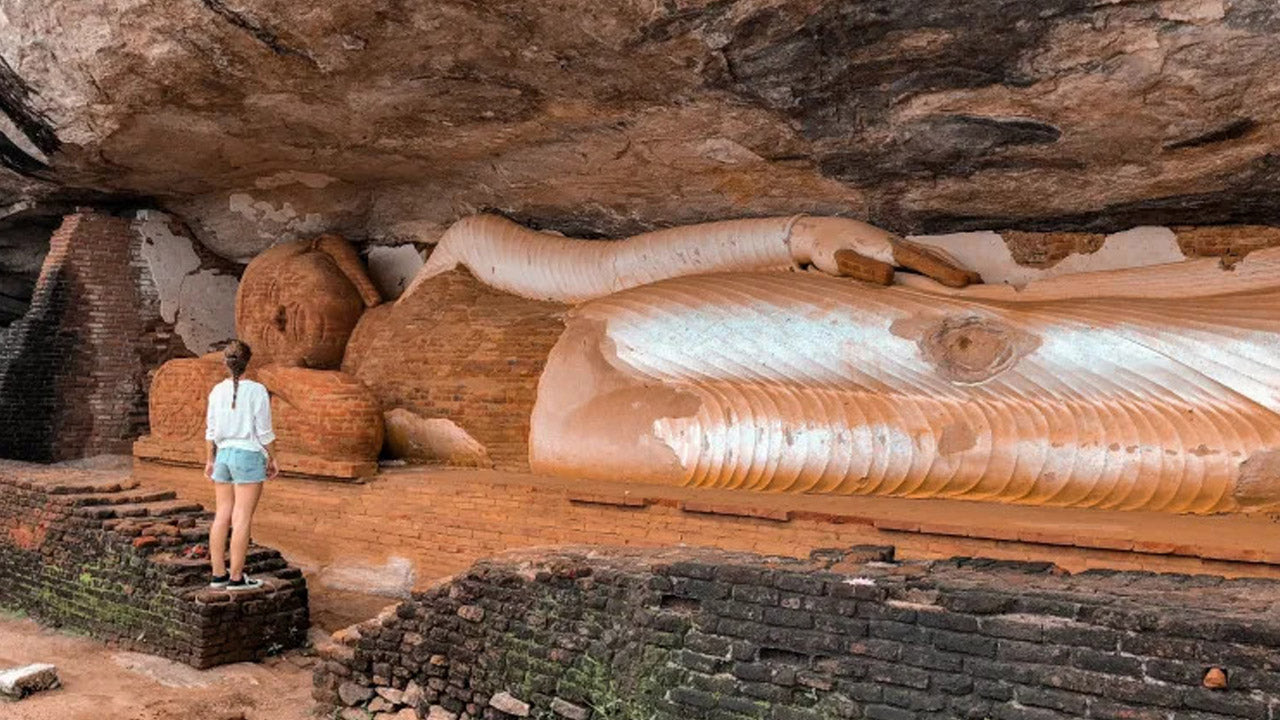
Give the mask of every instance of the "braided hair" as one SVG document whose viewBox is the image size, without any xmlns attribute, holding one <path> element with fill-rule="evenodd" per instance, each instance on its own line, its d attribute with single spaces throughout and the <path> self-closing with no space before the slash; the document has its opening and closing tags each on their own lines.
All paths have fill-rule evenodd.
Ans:
<svg viewBox="0 0 1280 720">
<path fill-rule="evenodd" d="M 232 408 L 236 408 L 236 397 L 238 393 L 238 385 L 241 377 L 245 372 L 253 354 L 249 345 L 239 340 L 232 340 L 224 350 L 224 361 L 231 374 L 233 382 L 233 389 Z"/>
</svg>

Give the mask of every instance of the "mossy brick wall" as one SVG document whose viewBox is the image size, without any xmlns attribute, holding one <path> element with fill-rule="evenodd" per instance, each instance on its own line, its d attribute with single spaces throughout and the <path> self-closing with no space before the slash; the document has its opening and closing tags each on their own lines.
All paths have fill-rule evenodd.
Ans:
<svg viewBox="0 0 1280 720">
<path fill-rule="evenodd" d="M 1047 564 L 961 559 L 923 563 L 892 562 L 892 548 L 858 547 L 816 553 L 810 562 L 685 549 L 665 552 L 559 551 L 489 560 L 369 621 L 339 633 L 315 673 L 315 696 L 322 709 L 413 706 L 419 716 L 437 720 L 487 718 L 792 720 L 965 718 L 1003 720 L 1205 720 L 1280 719 L 1280 583 L 1268 580 L 1226 580 L 1216 577 L 1092 571 L 1071 575 Z M 1222 690 L 1203 686 L 1209 668 L 1223 669 L 1229 682 Z"/>
<path fill-rule="evenodd" d="M 85 211 L 68 216 L 54 234 L 27 314 L 0 332 L 0 428 L 0 457 L 46 462 L 109 453 L 129 453 L 132 441 L 148 429 L 147 394 L 150 373 L 167 359 L 188 354 L 171 325 L 160 318 L 158 293 L 141 254 L 141 241 L 127 218 Z"/>
<path fill-rule="evenodd" d="M 308 624 L 308 594 L 300 570 L 289 566 L 274 549 L 254 547 L 247 571 L 265 580 L 264 589 L 235 594 L 208 589 L 209 566 L 202 550 L 207 546 L 209 517 L 200 505 L 176 500 L 173 492 L 141 488 L 125 474 L 42 470 L 5 462 L 0 467 L 0 605 L 24 611 L 46 623 L 68 627 L 136 649 L 164 656 L 202 668 L 224 663 L 256 659 L 304 643 Z"/>
</svg>

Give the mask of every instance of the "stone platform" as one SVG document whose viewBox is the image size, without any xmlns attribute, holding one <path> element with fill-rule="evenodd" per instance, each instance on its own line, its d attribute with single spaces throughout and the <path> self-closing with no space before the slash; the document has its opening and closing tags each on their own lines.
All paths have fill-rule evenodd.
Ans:
<svg viewBox="0 0 1280 720">
<path fill-rule="evenodd" d="M 516 472 L 390 467 L 365 483 L 353 484 L 285 476 L 268 482 L 255 521 L 255 534 L 264 542 L 283 551 L 307 572 L 314 608 L 335 609 L 345 622 L 325 626 L 340 627 L 362 616 L 340 611 L 346 597 L 330 597 L 353 591 L 396 597 L 465 569 L 479 559 L 520 548 L 590 544 L 655 548 L 685 545 L 806 558 L 813 549 L 861 544 L 894 545 L 900 557 L 920 560 L 967 556 L 1029 561 L 1050 561 L 1073 572 L 1096 568 L 1280 579 L 1280 524 L 1265 516 L 1187 516 L 1157 513 L 1060 509 L 959 501 L 789 495 L 618 483 L 586 483 Z M 134 474 L 150 486 L 174 490 L 182 499 L 209 503 L 213 489 L 200 470 L 138 461 Z"/>
<path fill-rule="evenodd" d="M 225 663 L 257 659 L 304 643 L 308 626 L 308 593 L 301 571 L 289 565 L 275 549 L 252 546 L 246 572 L 265 581 L 262 589 L 234 594 L 208 589 L 208 527 L 212 517 L 198 502 L 180 499 L 174 490 L 143 485 L 126 470 L 80 470 L 0 461 L 0 606 L 25 611 L 43 622 L 68 627 L 126 647 L 160 655 L 203 668 Z"/>
</svg>

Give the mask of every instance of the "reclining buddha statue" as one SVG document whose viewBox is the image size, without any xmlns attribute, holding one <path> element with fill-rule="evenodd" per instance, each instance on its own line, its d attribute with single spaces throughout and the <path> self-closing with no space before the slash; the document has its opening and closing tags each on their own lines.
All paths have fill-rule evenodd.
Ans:
<svg viewBox="0 0 1280 720">
<path fill-rule="evenodd" d="M 432 277 L 462 265 L 488 285 L 528 298 L 574 304 L 540 379 L 529 439 L 532 470 L 571 477 L 778 492 L 954 498 L 1044 505 L 1205 513 L 1274 507 L 1280 499 L 1280 249 L 1258 250 L 1226 271 L 1213 259 L 1063 276 L 1024 288 L 984 284 L 943 255 L 856 221 L 834 218 L 771 218 L 688 226 L 611 242 L 574 240 L 529 230 L 492 215 L 463 219 L 446 233 L 401 303 Z M 926 275 L 896 272 L 901 265 Z"/>
</svg>

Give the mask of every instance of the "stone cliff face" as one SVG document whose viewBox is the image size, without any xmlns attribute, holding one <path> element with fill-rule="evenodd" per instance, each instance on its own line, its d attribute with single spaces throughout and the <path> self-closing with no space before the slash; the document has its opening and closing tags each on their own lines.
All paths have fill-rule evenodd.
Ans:
<svg viewBox="0 0 1280 720">
<path fill-rule="evenodd" d="M 624 235 L 652 227 L 735 216 L 806 212 L 850 214 L 906 233 L 980 228 L 1119 230 L 1137 224 L 1272 223 L 1280 206 L 1280 130 L 1273 111 L 1280 100 L 1280 11 L 1268 0 L 973 0 L 870 0 L 658 0 L 523 2 L 368 0 L 357 3 L 300 3 L 278 0 L 0 0 L 0 208 L 27 198 L 48 202 L 136 202 L 176 212 L 215 252 L 242 260 L 278 239 L 330 230 L 381 243 L 431 242 L 453 219 L 489 208 L 534 224 L 576 234 Z"/>
</svg>

